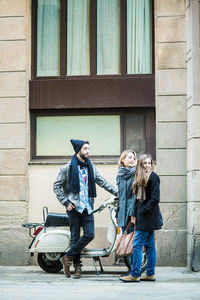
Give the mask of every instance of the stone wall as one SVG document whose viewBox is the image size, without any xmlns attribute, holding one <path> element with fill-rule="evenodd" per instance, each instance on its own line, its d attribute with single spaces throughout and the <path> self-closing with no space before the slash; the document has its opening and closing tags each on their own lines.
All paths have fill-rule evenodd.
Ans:
<svg viewBox="0 0 200 300">
<path fill-rule="evenodd" d="M 155 0 L 155 55 L 156 91 L 157 171 L 161 178 L 161 207 L 164 218 L 164 228 L 156 234 L 158 253 L 157 265 L 172 265 L 181 266 L 186 264 L 187 234 L 188 230 L 188 259 L 190 263 L 193 257 L 199 262 L 199 235 L 198 206 L 199 192 L 198 185 L 200 174 L 200 162 L 197 153 L 199 142 L 199 108 L 197 84 L 191 88 L 192 94 L 188 93 L 188 141 L 186 136 L 187 128 L 186 92 L 185 21 L 185 0 Z M 27 231 L 20 227 L 22 223 L 29 220 L 28 209 L 33 203 L 29 203 L 30 192 L 33 187 L 33 182 L 30 182 L 30 191 L 28 183 L 29 142 L 30 138 L 28 101 L 28 82 L 30 78 L 31 42 L 30 30 L 31 24 L 31 0 L 0 0 L 0 149 L 0 264 L 23 265 L 29 262 Z M 193 50 L 187 53 L 187 62 L 188 68 L 192 63 L 189 85 L 193 84 L 193 75 L 198 74 L 194 60 L 198 56 L 199 50 Z M 188 151 L 188 192 L 186 177 L 186 148 L 188 144 Z M 188 229 L 186 220 L 187 208 L 187 192 L 188 194 Z M 33 171 L 33 166 L 29 168 L 29 172 Z M 195 44 L 195 32 L 193 39 Z M 102 228 L 101 223 L 97 227 Z M 189 0 L 186 7 L 189 7 Z M 200 3 L 195 0 L 194 3 Z"/>
<path fill-rule="evenodd" d="M 26 18 L 30 10 L 29 1 L 25 0 L 0 0 L 0 260 L 1 264 L 10 265 L 20 265 L 27 264 L 27 258 L 24 251 L 27 247 L 27 233 L 21 228 L 21 224 L 27 221 L 27 216 L 28 212 L 27 207 L 28 196 L 27 179 L 28 145 L 27 131 L 28 97 L 28 78 L 29 74 L 27 66 L 30 59 L 27 55 L 30 27 L 30 19 Z"/>
<path fill-rule="evenodd" d="M 186 165 L 186 130 L 187 126 L 186 101 L 186 79 L 185 46 L 186 42 L 185 31 L 185 0 L 157 0 L 155 3 L 155 10 L 156 16 L 155 20 L 156 74 L 156 134 L 157 171 L 161 179 L 161 208 L 164 219 L 164 225 L 162 230 L 156 233 L 158 253 L 157 264 L 162 265 L 167 265 L 182 266 L 186 264 L 186 257 L 187 241 L 186 237 L 187 227 L 186 216 L 187 212 Z"/>
<path fill-rule="evenodd" d="M 188 119 L 187 142 L 187 146 L 188 150 L 187 155 L 187 183 L 188 187 L 187 198 L 187 239 L 188 245 L 187 249 L 188 257 L 188 266 L 195 271 L 200 271 L 200 196 L 200 157 L 199 153 L 200 145 L 200 88 L 199 82 L 200 70 L 200 1 L 196 0 L 186 1 L 187 37 L 187 69 L 188 73 L 187 92 L 187 115 Z"/>
</svg>

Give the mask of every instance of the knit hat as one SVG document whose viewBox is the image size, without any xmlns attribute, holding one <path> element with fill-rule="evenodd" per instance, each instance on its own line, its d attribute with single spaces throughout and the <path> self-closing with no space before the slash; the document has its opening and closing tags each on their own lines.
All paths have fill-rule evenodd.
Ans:
<svg viewBox="0 0 200 300">
<path fill-rule="evenodd" d="M 89 144 L 89 142 L 88 141 L 78 140 L 72 139 L 70 140 L 76 154 L 80 151 L 83 145 L 87 143 Z"/>
</svg>

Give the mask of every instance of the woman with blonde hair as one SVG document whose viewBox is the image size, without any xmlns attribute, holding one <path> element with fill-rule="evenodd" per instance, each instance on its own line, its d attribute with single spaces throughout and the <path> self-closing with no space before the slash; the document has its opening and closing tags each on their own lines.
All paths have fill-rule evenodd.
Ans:
<svg viewBox="0 0 200 300">
<path fill-rule="evenodd" d="M 152 159 L 149 154 L 143 154 L 138 158 L 135 174 L 135 179 L 133 185 L 133 191 L 135 194 L 137 199 L 136 201 L 134 213 L 135 220 L 133 220 L 136 226 L 136 234 L 133 243 L 133 266 L 129 274 L 124 277 L 120 277 L 120 280 L 127 282 L 139 282 L 140 280 L 149 281 L 155 281 L 155 275 L 156 253 L 154 235 L 154 230 L 161 229 L 162 223 L 162 218 L 159 207 L 160 197 L 160 180 L 158 175 L 154 171 L 154 164 Z M 142 261 L 142 249 L 144 245 L 146 247 L 147 255 L 147 267 L 146 274 L 141 277 L 140 273 Z"/>
<path fill-rule="evenodd" d="M 134 207 L 136 199 L 135 194 L 134 196 L 132 188 L 134 176 L 137 160 L 136 153 L 132 150 L 124 150 L 121 155 L 119 161 L 118 166 L 119 166 L 118 170 L 118 174 L 116 180 L 116 182 L 118 186 L 119 200 L 118 207 L 116 215 L 118 226 L 122 228 L 122 231 L 124 231 L 127 225 L 132 219 L 133 217 Z"/>
</svg>

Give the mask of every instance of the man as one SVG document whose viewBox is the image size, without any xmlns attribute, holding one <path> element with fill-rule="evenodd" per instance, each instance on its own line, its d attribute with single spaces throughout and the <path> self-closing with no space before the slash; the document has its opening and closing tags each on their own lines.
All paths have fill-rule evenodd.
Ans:
<svg viewBox="0 0 200 300">
<path fill-rule="evenodd" d="M 63 266 L 65 276 L 70 278 L 70 266 L 73 261 L 75 271 L 73 277 L 76 278 L 80 278 L 81 274 L 81 266 L 80 253 L 94 237 L 94 224 L 93 209 L 94 197 L 96 197 L 96 188 L 95 183 L 96 183 L 112 194 L 117 195 L 117 190 L 102 177 L 88 158 L 90 147 L 88 141 L 78 140 L 71 139 L 71 142 L 74 148 L 75 154 L 69 162 L 62 167 L 53 186 L 53 189 L 58 199 L 66 208 L 69 219 L 71 236 L 70 249 L 61 259 Z M 83 234 L 80 238 L 80 227 L 83 226 Z"/>
</svg>

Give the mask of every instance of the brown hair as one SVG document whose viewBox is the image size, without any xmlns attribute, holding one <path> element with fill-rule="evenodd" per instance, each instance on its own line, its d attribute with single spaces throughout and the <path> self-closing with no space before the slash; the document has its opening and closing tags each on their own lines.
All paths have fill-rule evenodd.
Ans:
<svg viewBox="0 0 200 300">
<path fill-rule="evenodd" d="M 154 172 L 155 167 L 154 163 L 152 159 L 151 155 L 147 154 L 142 154 L 138 159 L 135 174 L 135 179 L 133 183 L 133 192 L 137 194 L 138 186 L 146 186 L 149 179 L 150 174 L 153 170 Z M 150 158 L 151 162 L 151 168 L 149 173 L 146 173 L 145 169 L 144 168 L 144 161 L 148 158 Z"/>
<path fill-rule="evenodd" d="M 135 151 L 131 150 L 124 150 L 121 154 L 120 158 L 119 159 L 118 165 L 121 167 L 125 166 L 124 165 L 122 161 L 123 160 L 125 159 L 128 153 L 133 153 L 135 160 L 137 158 L 136 153 Z"/>
</svg>

